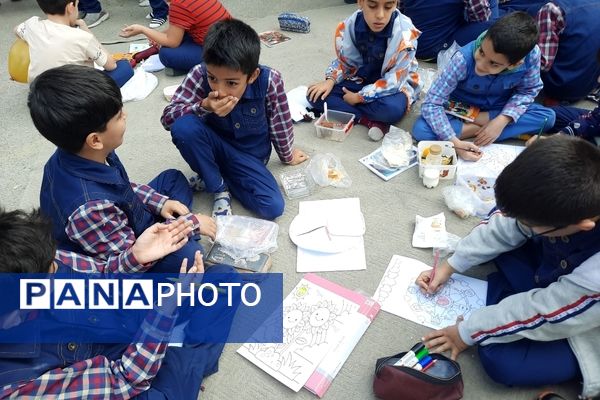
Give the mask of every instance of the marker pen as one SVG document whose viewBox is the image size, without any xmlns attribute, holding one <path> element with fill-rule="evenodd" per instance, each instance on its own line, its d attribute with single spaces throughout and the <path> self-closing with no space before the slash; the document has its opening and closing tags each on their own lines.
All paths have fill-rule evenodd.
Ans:
<svg viewBox="0 0 600 400">
<path fill-rule="evenodd" d="M 420 343 L 415 344 L 403 357 L 395 363 L 393 364 L 396 366 L 400 366 L 405 365 L 407 361 L 414 357 L 416 358 L 416 354 L 422 350 L 425 346 L 422 342 L 418 342 Z"/>
<path fill-rule="evenodd" d="M 426 357 L 419 361 L 419 364 L 424 368 L 434 360 L 428 355 Z"/>
<path fill-rule="evenodd" d="M 437 361 L 437 359 L 434 359 L 434 360 L 422 369 L 421 372 L 424 372 L 431 368 Z"/>
<path fill-rule="evenodd" d="M 427 356 L 428 356 L 428 349 L 425 347 L 417 353 L 416 356 L 419 360 L 421 360 Z"/>
<path fill-rule="evenodd" d="M 413 366 L 411 367 L 414 369 L 420 371 L 422 371 L 423 367 L 418 363 Z"/>
</svg>

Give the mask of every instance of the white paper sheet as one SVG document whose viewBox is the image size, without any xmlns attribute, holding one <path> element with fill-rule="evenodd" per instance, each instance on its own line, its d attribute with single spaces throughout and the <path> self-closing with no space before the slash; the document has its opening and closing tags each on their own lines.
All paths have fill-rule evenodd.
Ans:
<svg viewBox="0 0 600 400">
<path fill-rule="evenodd" d="M 329 239 L 323 229 L 318 229 L 310 233 L 299 236 L 290 228 L 290 235 L 293 241 L 299 246 L 297 252 L 297 272 L 366 270 L 366 261 L 363 235 L 365 231 L 364 219 L 361 211 L 359 198 L 338 199 L 300 202 L 299 207 L 299 216 L 306 216 L 306 220 L 317 221 L 313 223 L 298 224 L 305 227 L 319 226 L 320 221 L 325 221 L 329 231 Z M 333 247 L 342 251 L 331 251 Z M 337 244 L 327 246 L 327 243 Z"/>
<path fill-rule="evenodd" d="M 510 164 L 525 148 L 524 146 L 520 146 L 496 144 L 491 144 L 480 148 L 483 152 L 482 158 L 475 162 L 458 159 L 458 175 L 465 174 L 486 177 L 491 177 L 496 178 L 508 164 Z"/>
<path fill-rule="evenodd" d="M 466 320 L 471 312 L 486 305 L 487 282 L 477 279 L 458 274 L 453 274 L 450 279 L 437 294 L 429 296 L 423 294 L 414 282 L 421 272 L 431 267 L 415 259 L 394 255 L 391 260 L 373 298 L 381 304 L 383 310 L 428 327 L 436 329 L 440 329 L 455 323 L 458 316 L 463 316 Z"/>
</svg>

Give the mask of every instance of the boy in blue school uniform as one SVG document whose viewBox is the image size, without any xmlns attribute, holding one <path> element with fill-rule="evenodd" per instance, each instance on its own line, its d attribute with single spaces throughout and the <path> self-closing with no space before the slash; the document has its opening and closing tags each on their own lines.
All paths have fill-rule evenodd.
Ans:
<svg viewBox="0 0 600 400">
<path fill-rule="evenodd" d="M 410 20 L 396 9 L 397 0 L 358 0 L 359 9 L 347 19 L 339 24 L 335 33 L 335 45 L 337 58 L 332 61 L 325 74 L 325 80 L 309 86 L 307 98 L 313 107 L 322 112 L 326 101 L 329 109 L 355 114 L 358 123 L 369 127 L 368 136 L 375 141 L 381 140 L 392 124 L 396 123 L 403 117 L 417 97 L 420 88 L 415 53 L 420 32 L 414 26 Z"/>
<path fill-rule="evenodd" d="M 276 180 L 267 168 L 272 145 L 283 164 L 294 165 L 304 162 L 308 157 L 303 151 L 293 147 L 294 137 L 293 128 L 282 78 L 278 71 L 259 64 L 260 42 L 258 35 L 251 27 L 239 20 L 223 20 L 212 25 L 205 39 L 203 56 L 204 62 L 191 70 L 175 93 L 170 103 L 164 110 L 161 121 L 166 130 L 170 130 L 173 142 L 189 165 L 199 176 L 206 191 L 214 194 L 213 216 L 231 215 L 231 195 L 237 198 L 244 207 L 265 219 L 275 219 L 284 212 L 284 201 Z"/>
<path fill-rule="evenodd" d="M 524 134 L 550 129 L 554 125 L 555 115 L 552 110 L 533 102 L 543 85 L 540 76 L 540 51 L 536 44 L 538 33 L 534 20 L 525 12 L 517 12 L 507 15 L 496 21 L 492 27 L 475 41 L 468 44 L 457 51 L 432 85 L 422 105 L 422 116 L 418 118 L 413 127 L 413 135 L 416 140 L 445 140 L 453 142 L 458 156 L 468 160 L 478 160 L 481 156 L 480 146 Z M 481 108 L 481 112 L 473 122 L 463 122 L 460 118 L 448 116 L 443 109 L 449 100 L 458 101 Z M 463 141 L 473 137 L 474 143 Z"/>
<path fill-rule="evenodd" d="M 563 135 L 557 135 L 534 143 L 505 168 L 496 181 L 495 192 L 498 209 L 458 243 L 455 253 L 438 267 L 432 281 L 431 270 L 423 272 L 416 281 L 424 292 L 434 293 L 455 272 L 463 272 L 474 266 L 494 260 L 498 270 L 488 276 L 487 306 L 473 312 L 468 319 L 425 336 L 425 344 L 433 351 L 450 351 L 454 358 L 469 346 L 479 344 L 479 358 L 488 375 L 497 382 L 508 385 L 543 386 L 583 378 L 582 400 L 600 395 L 600 225 L 600 149 L 584 140 Z"/>
<path fill-rule="evenodd" d="M 598 84 L 597 80 L 600 76 L 600 65 L 596 60 L 596 54 L 600 47 L 600 35 L 598 29 L 600 18 L 600 2 L 596 0 L 554 0 L 543 5 L 535 15 L 540 32 L 539 46 L 542 52 L 541 65 L 541 77 L 544 83 L 544 95 L 552 99 L 569 102 L 580 100 L 590 93 Z"/>
<path fill-rule="evenodd" d="M 36 330 L 46 342 L 0 343 L 0 398 L 77 398 L 177 400 L 197 400 L 203 378 L 215 372 L 225 343 L 196 343 L 194 332 L 204 331 L 203 327 L 218 327 L 218 335 L 225 337 L 231 325 L 231 320 L 240 302 L 239 291 L 234 290 L 231 299 L 232 308 L 227 306 L 227 294 L 221 295 L 210 311 L 200 308 L 194 311 L 194 317 L 185 328 L 182 348 L 168 346 L 174 326 L 179 319 L 175 295 L 166 299 L 160 307 L 155 306 L 145 317 L 141 313 L 139 321 L 131 322 L 132 314 L 116 310 L 101 314 L 88 314 L 84 311 L 48 313 L 41 309 L 26 315 L 27 310 L 21 310 L 10 319 L 10 327 L 3 324 L 3 338 L 11 338 L 10 328 Z M 109 262 L 72 252 L 56 249 L 50 223 L 36 211 L 26 213 L 20 210 L 9 212 L 0 209 L 0 272 L 16 274 L 58 274 L 82 280 L 96 274 L 108 273 L 112 269 Z M 146 230 L 129 250 L 135 255 L 138 269 L 183 247 L 188 241 L 191 225 L 182 219 L 167 225 L 158 223 Z M 197 252 L 193 260 L 193 266 L 187 271 L 187 262 L 181 263 L 180 274 L 190 273 L 195 275 L 180 275 L 180 279 L 196 282 L 199 277 L 215 282 L 240 283 L 239 276 L 232 267 L 221 265 L 213 266 L 202 275 L 204 269 L 201 253 Z M 64 331 L 73 337 L 131 338 L 134 342 L 117 344 L 68 341 L 57 343 L 47 343 Z M 77 315 L 91 315 L 73 322 Z M 64 320 L 65 313 L 69 320 Z M 125 318 L 129 323 L 123 324 Z"/>
<path fill-rule="evenodd" d="M 126 114 L 123 108 L 120 90 L 108 76 L 92 68 L 73 65 L 67 65 L 43 72 L 31 85 L 28 104 L 33 122 L 42 135 L 58 147 L 45 166 L 40 196 L 41 211 L 53 221 L 53 236 L 61 248 L 107 260 L 117 259 L 115 271 L 126 272 L 141 271 L 126 252 L 143 232 L 156 222 L 179 217 L 191 221 L 195 240 L 202 234 L 215 238 L 216 224 L 212 218 L 190 212 L 193 194 L 183 174 L 176 170 L 165 170 L 147 185 L 131 183 L 122 164 L 114 151 L 122 144 L 126 125 Z M 145 265 L 142 272 L 153 266 L 153 272 L 178 270 L 183 258 L 191 259 L 202 246 L 192 239 L 183 248 L 154 264 Z"/>
<path fill-rule="evenodd" d="M 411 19 L 413 23 L 422 33 L 420 37 L 416 55 L 417 59 L 430 60 L 435 59 L 439 51 L 449 48 L 455 40 L 461 46 L 474 40 L 484 31 L 490 27 L 498 15 L 498 7 L 497 0 L 400 0 L 400 10 Z"/>
</svg>

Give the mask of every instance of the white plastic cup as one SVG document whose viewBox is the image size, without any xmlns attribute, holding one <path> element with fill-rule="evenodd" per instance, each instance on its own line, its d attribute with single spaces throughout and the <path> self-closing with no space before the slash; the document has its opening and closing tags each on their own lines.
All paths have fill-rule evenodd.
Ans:
<svg viewBox="0 0 600 400">
<path fill-rule="evenodd" d="M 439 183 L 440 174 L 438 168 L 430 168 L 426 167 L 424 168 L 422 180 L 423 178 L 423 185 L 428 188 L 435 188 Z"/>
</svg>

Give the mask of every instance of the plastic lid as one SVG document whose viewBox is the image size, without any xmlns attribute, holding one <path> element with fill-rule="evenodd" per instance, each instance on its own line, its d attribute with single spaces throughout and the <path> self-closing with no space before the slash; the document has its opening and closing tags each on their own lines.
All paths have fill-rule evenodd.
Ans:
<svg viewBox="0 0 600 400">
<path fill-rule="evenodd" d="M 440 145 L 434 144 L 435 145 L 431 145 L 429 149 L 429 154 L 434 155 L 441 155 L 442 151 L 442 147 Z"/>
</svg>

